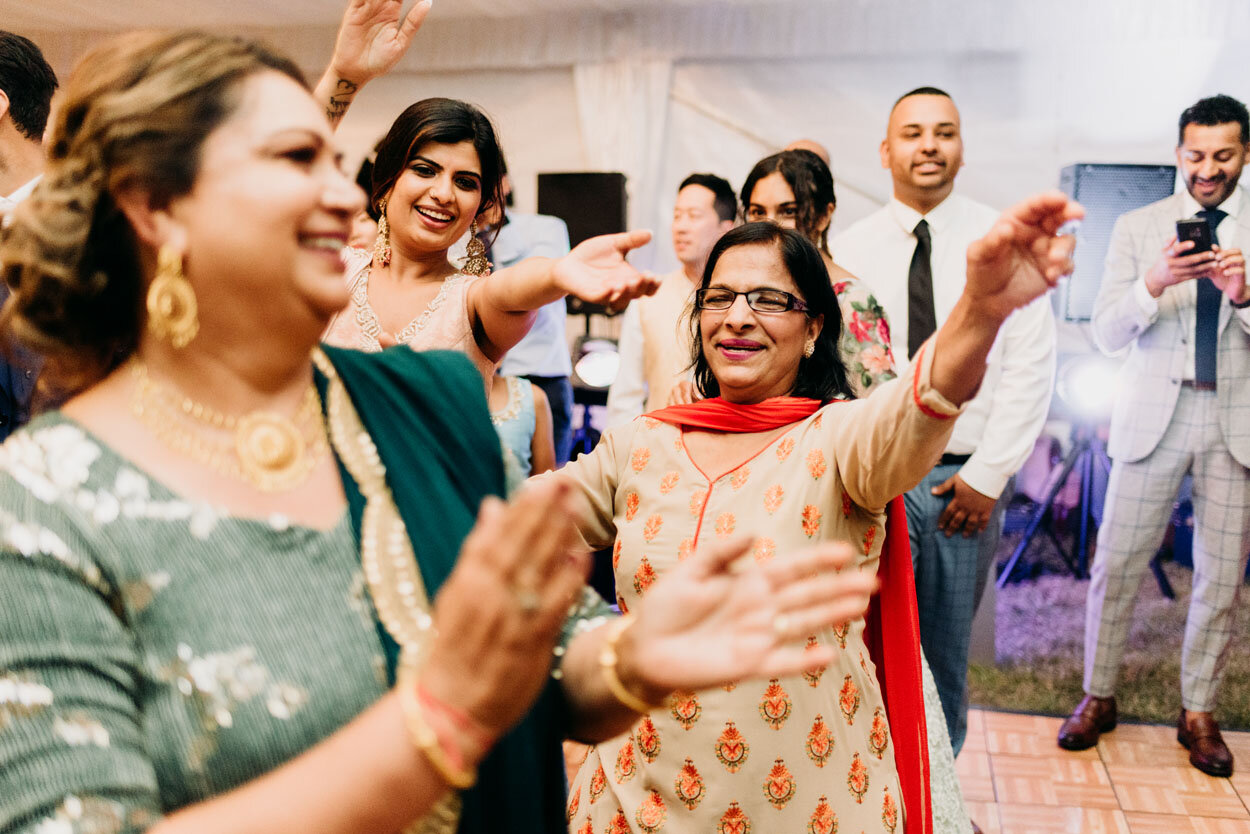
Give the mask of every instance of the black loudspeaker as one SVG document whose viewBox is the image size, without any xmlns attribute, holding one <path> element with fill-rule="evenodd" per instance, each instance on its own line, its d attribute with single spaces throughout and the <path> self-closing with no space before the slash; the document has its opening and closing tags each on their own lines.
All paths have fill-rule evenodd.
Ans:
<svg viewBox="0 0 1250 834">
<path fill-rule="evenodd" d="M 540 173 L 537 178 L 538 184 L 537 211 L 541 214 L 558 217 L 567 224 L 571 247 L 575 246 L 589 237 L 626 231 L 626 176 L 621 173 L 595 172 L 572 173 Z M 569 297 L 567 303 L 569 312 L 575 314 L 610 314 L 606 308 L 586 304 L 575 298 Z"/>
<path fill-rule="evenodd" d="M 1074 258 L 1075 270 L 1066 284 L 1060 300 L 1060 314 L 1064 320 L 1078 322 L 1090 320 L 1102 277 L 1112 230 L 1117 219 L 1126 212 L 1169 196 L 1174 192 L 1176 169 L 1172 165 L 1095 164 L 1083 163 L 1067 166 L 1061 170 L 1060 189 L 1085 207 L 1085 218 L 1078 233 Z"/>
</svg>

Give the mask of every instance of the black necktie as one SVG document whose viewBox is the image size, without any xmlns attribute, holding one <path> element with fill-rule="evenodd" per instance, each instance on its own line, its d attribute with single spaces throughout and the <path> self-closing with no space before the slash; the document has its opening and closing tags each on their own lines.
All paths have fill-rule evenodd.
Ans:
<svg viewBox="0 0 1250 834">
<path fill-rule="evenodd" d="M 1217 355 L 1219 315 L 1222 294 L 1209 277 L 1197 278 L 1197 293 L 1195 339 L 1195 382 L 1215 385 L 1217 378 Z M 1227 213 L 1219 209 L 1205 209 L 1198 212 L 1198 216 L 1206 220 L 1211 229 L 1212 242 L 1218 244 L 1217 228 Z"/>
<path fill-rule="evenodd" d="M 927 221 L 921 219 L 914 230 L 917 241 L 909 269 L 908 284 L 908 358 L 913 357 L 925 340 L 935 332 L 937 324 L 934 303 L 931 263 L 931 240 Z"/>
</svg>

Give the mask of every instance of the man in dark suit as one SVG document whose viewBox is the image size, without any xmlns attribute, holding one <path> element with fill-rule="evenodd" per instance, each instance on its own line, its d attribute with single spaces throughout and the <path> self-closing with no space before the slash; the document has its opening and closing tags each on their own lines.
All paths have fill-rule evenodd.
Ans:
<svg viewBox="0 0 1250 834">
<path fill-rule="evenodd" d="M 14 208 L 33 191 L 42 174 L 44 157 L 42 142 L 57 81 L 55 74 L 36 45 L 22 36 L 0 30 L 0 223 L 6 224 Z M 26 420 L 37 369 L 37 361 L 13 348 L 0 357 L 0 441 Z M 0 303 L 8 299 L 8 287 L 0 282 Z"/>
</svg>

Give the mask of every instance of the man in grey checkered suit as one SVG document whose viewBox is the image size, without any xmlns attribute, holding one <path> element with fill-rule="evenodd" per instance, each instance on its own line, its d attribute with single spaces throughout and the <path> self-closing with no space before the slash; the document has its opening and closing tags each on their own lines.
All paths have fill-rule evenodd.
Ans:
<svg viewBox="0 0 1250 834">
<path fill-rule="evenodd" d="M 1224 655 L 1227 651 L 1250 543 L 1250 301 L 1241 246 L 1250 246 L 1250 194 L 1236 185 L 1250 149 L 1250 119 L 1243 103 L 1223 95 L 1201 100 L 1181 114 L 1176 158 L 1187 190 L 1121 216 L 1114 229 L 1092 323 L 1094 338 L 1104 353 L 1128 351 L 1107 445 L 1113 463 L 1087 600 L 1084 699 L 1059 731 L 1061 748 L 1088 749 L 1116 723 L 1114 690 L 1137 591 L 1146 567 L 1160 543 L 1182 478 L 1191 473 L 1195 516 L 1193 589 L 1184 637 L 1178 741 L 1190 750 L 1190 764 L 1213 776 L 1230 776 L 1234 762 L 1213 718 Z M 1216 245 L 1212 251 L 1193 253 L 1193 241 L 1177 242 L 1175 221 L 1194 217 L 1207 220 Z"/>
</svg>

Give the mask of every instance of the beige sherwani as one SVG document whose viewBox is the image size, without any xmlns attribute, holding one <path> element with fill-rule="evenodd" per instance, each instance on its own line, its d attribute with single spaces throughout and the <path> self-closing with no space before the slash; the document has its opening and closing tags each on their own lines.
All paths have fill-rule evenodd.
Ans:
<svg viewBox="0 0 1250 834">
<path fill-rule="evenodd" d="M 808 642 L 844 646 L 833 665 L 818 673 L 675 695 L 667 707 L 643 717 L 628 734 L 594 746 L 573 782 L 569 805 L 570 830 L 579 834 L 611 832 L 817 832 L 898 832 L 903 816 L 889 728 L 874 668 L 862 641 L 862 618 L 839 630 L 829 628 L 810 636 Z M 817 540 L 847 540 L 860 546 L 859 567 L 875 572 L 882 545 L 885 506 L 890 499 L 918 483 L 941 455 L 958 410 L 928 386 L 932 350 L 915 373 L 886 384 L 869 399 L 828 405 L 762 447 L 745 462 L 732 461 L 705 473 L 691 461 L 678 427 L 643 417 L 606 435 L 592 454 L 579 458 L 561 471 L 586 497 L 583 535 L 593 547 L 613 546 L 618 600 L 624 612 L 636 606 L 654 582 L 704 542 L 742 531 L 758 535 L 755 559 L 784 558 Z"/>
</svg>

